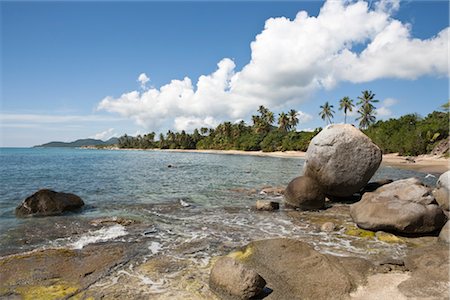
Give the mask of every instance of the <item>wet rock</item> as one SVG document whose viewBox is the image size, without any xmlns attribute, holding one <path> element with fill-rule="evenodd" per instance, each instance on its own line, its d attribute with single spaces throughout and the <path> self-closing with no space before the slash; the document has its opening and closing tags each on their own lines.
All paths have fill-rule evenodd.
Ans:
<svg viewBox="0 0 450 300">
<path fill-rule="evenodd" d="M 285 188 L 283 187 L 266 187 L 261 189 L 260 194 L 267 195 L 279 196 L 284 194 Z"/>
<path fill-rule="evenodd" d="M 350 206 L 350 213 L 353 220 L 360 228 L 375 231 L 383 231 L 404 233 L 411 234 L 426 233 L 433 232 L 442 228 L 446 220 L 446 216 L 436 203 L 429 188 L 425 186 L 416 178 L 401 180 L 385 185 L 370 193 L 365 193 L 360 201 Z"/>
<path fill-rule="evenodd" d="M 336 226 L 337 225 L 332 222 L 328 222 L 324 223 L 321 227 L 321 231 L 326 232 L 330 232 L 335 231 L 336 227 Z"/>
<path fill-rule="evenodd" d="M 91 285 L 117 265 L 124 262 L 128 256 L 127 252 L 131 247 L 122 243 L 118 244 L 110 243 L 112 244 L 90 245 L 82 250 L 60 249 L 47 249 L 9 256 L 0 259 L 0 297 L 11 294 L 15 294 L 20 295 L 22 299 L 64 299 L 79 292 L 85 288 Z M 53 297 L 49 297 L 50 293 L 56 293 Z"/>
<path fill-rule="evenodd" d="M 447 221 L 444 226 L 441 230 L 440 234 L 439 235 L 439 241 L 445 243 L 449 244 L 450 242 L 450 221 Z"/>
<path fill-rule="evenodd" d="M 225 299 L 249 299 L 261 293 L 266 283 L 266 282 L 259 274 L 249 267 L 230 257 L 221 257 L 216 262 L 211 270 L 209 284 L 211 289 L 220 296 Z"/>
<path fill-rule="evenodd" d="M 432 246 L 417 248 L 411 251 L 405 258 L 405 266 L 410 272 L 411 277 L 407 280 L 403 282 L 398 286 L 400 291 L 406 296 L 416 299 L 448 299 L 449 291 L 449 266 L 449 254 L 448 245 L 442 245 L 436 244 Z"/>
<path fill-rule="evenodd" d="M 28 197 L 16 208 L 15 213 L 17 217 L 32 216 L 45 216 L 58 215 L 70 211 L 75 211 L 81 208 L 84 204 L 83 200 L 75 194 L 57 192 L 47 189 L 42 189 Z"/>
<path fill-rule="evenodd" d="M 377 181 L 373 182 L 369 182 L 361 191 L 360 193 L 363 194 L 367 192 L 372 192 L 384 185 L 394 182 L 393 181 L 392 179 L 384 179 Z"/>
<path fill-rule="evenodd" d="M 111 217 L 95 219 L 89 222 L 91 225 L 96 226 L 110 225 L 115 224 L 119 224 L 123 226 L 128 226 L 137 223 L 137 221 L 136 220 L 128 219 L 120 217 L 114 216 L 115 217 Z"/>
<path fill-rule="evenodd" d="M 271 211 L 278 210 L 279 208 L 279 203 L 274 201 L 264 200 L 257 200 L 256 203 L 256 208 L 257 210 L 266 211 Z"/>
<path fill-rule="evenodd" d="M 267 281 L 267 287 L 274 291 L 264 299 L 344 299 L 359 284 L 363 283 L 368 273 L 372 270 L 373 266 L 369 261 L 360 258 L 342 257 L 337 257 L 320 253 L 307 244 L 298 240 L 284 239 L 279 238 L 251 242 L 244 249 L 230 254 L 243 264 L 253 269 Z"/>
<path fill-rule="evenodd" d="M 449 211 L 450 196 L 450 171 L 447 171 L 440 176 L 436 184 L 436 188 L 433 190 L 433 194 L 437 202 L 442 209 L 446 211 Z"/>
<path fill-rule="evenodd" d="M 305 210 L 310 210 L 323 208 L 325 203 L 325 196 L 321 188 L 318 183 L 314 180 L 308 177 L 304 176 L 300 176 L 295 178 L 290 182 L 286 188 L 284 195 L 285 202 L 288 206 Z"/>
<path fill-rule="evenodd" d="M 348 124 L 334 124 L 328 126 L 312 139 L 307 151 L 304 172 L 305 176 L 315 179 L 323 189 L 326 196 L 345 197 L 350 196 L 359 191 L 365 186 L 376 171 L 381 163 L 382 157 L 381 150 L 365 135 L 359 130 L 353 126 Z"/>
<path fill-rule="evenodd" d="M 375 234 L 376 238 L 380 241 L 388 243 L 404 243 L 403 239 L 393 234 L 381 231 L 377 231 Z"/>
</svg>

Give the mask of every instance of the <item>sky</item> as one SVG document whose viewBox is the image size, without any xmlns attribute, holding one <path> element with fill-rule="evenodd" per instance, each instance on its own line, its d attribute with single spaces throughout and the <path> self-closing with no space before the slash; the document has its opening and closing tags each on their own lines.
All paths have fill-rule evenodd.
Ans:
<svg viewBox="0 0 450 300">
<path fill-rule="evenodd" d="M 319 116 L 320 106 L 327 101 L 335 107 L 334 122 L 343 122 L 344 116 L 338 109 L 340 99 L 347 96 L 356 101 L 363 90 L 372 90 L 378 100 L 376 119 L 388 119 L 410 113 L 417 113 L 422 116 L 440 108 L 449 98 L 449 1 L 346 1 L 332 0 L 328 1 L 167 1 L 163 2 L 149 1 L 123 2 L 119 1 L 42 2 L 0 1 L 1 39 L 0 147 L 27 147 L 51 141 L 69 141 L 90 137 L 104 140 L 114 136 L 185 130 L 191 132 L 194 128 L 213 127 L 224 121 L 249 121 L 260 105 L 264 105 L 276 114 L 293 109 L 298 110 L 300 122 L 296 130 L 309 130 L 326 125 Z M 356 124 L 354 110 L 347 119 Z"/>
</svg>

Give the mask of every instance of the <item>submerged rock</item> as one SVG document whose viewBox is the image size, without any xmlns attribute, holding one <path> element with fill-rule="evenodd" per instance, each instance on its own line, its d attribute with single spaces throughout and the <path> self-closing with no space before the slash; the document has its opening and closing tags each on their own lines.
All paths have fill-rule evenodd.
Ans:
<svg viewBox="0 0 450 300">
<path fill-rule="evenodd" d="M 256 272 L 252 269 L 238 261 L 230 257 L 221 257 L 216 262 L 211 270 L 209 284 L 212 290 L 224 299 L 249 299 L 260 294 L 267 282 Z"/>
<path fill-rule="evenodd" d="M 320 186 L 315 180 L 305 176 L 300 176 L 293 179 L 288 185 L 285 190 L 284 196 L 286 205 L 304 210 L 310 210 L 323 208 L 325 204 L 325 196 Z"/>
<path fill-rule="evenodd" d="M 449 211 L 450 197 L 450 171 L 447 171 L 440 176 L 436 184 L 436 188 L 433 190 L 433 194 L 437 202 L 442 209 L 448 212 Z"/>
<path fill-rule="evenodd" d="M 431 194 L 431 190 L 415 178 L 410 178 L 401 180 L 382 186 L 373 192 L 365 193 L 360 201 L 350 206 L 350 213 L 353 220 L 358 226 L 364 229 L 375 231 L 381 230 L 386 231 L 391 231 L 403 233 L 425 233 L 432 232 L 441 229 L 447 219 L 442 210 L 436 203 L 435 199 Z"/>
<path fill-rule="evenodd" d="M 278 210 L 279 208 L 279 203 L 274 201 L 266 200 L 257 200 L 256 203 L 256 210 L 265 211 L 271 211 Z"/>
<path fill-rule="evenodd" d="M 348 197 L 360 191 L 368 182 L 380 165 L 382 158 L 381 150 L 364 134 L 359 130 L 353 126 L 348 124 L 334 124 L 326 127 L 315 137 L 311 141 L 307 151 L 304 172 L 305 176 L 315 179 L 322 188 L 326 196 L 343 197 Z"/>
<path fill-rule="evenodd" d="M 321 231 L 326 232 L 330 232 L 335 231 L 335 230 L 337 226 L 332 222 L 327 222 L 323 224 L 322 223 L 321 230 Z"/>
<path fill-rule="evenodd" d="M 16 208 L 15 213 L 17 217 L 32 216 L 43 216 L 58 215 L 70 211 L 74 211 L 80 209 L 84 204 L 83 200 L 75 194 L 59 192 L 47 189 L 42 189 L 28 197 Z"/>
</svg>

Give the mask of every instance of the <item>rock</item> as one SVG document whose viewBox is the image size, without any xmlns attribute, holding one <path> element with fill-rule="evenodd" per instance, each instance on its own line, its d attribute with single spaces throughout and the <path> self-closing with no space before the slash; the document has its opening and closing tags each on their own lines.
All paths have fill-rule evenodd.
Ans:
<svg viewBox="0 0 450 300">
<path fill-rule="evenodd" d="M 415 163 L 416 161 L 415 162 L 415 157 L 413 157 L 409 156 L 405 158 L 406 162 L 409 163 Z"/>
<path fill-rule="evenodd" d="M 256 203 L 256 208 L 257 210 L 266 211 L 271 211 L 278 210 L 279 208 L 279 203 L 274 201 L 264 200 L 257 200 Z"/>
<path fill-rule="evenodd" d="M 393 180 L 391 179 L 384 179 L 378 181 L 370 182 L 362 189 L 360 193 L 363 194 L 367 192 L 372 192 L 382 186 L 393 182 Z"/>
<path fill-rule="evenodd" d="M 282 187 L 266 187 L 262 189 L 261 188 L 260 194 L 266 195 L 270 195 L 279 196 L 284 194 L 284 190 L 286 190 Z"/>
<path fill-rule="evenodd" d="M 436 184 L 436 188 L 433 191 L 433 195 L 441 208 L 446 211 L 449 211 L 450 197 L 450 171 L 447 171 L 440 176 Z"/>
<path fill-rule="evenodd" d="M 373 266 L 370 262 L 362 258 L 338 257 L 319 253 L 306 243 L 296 240 L 279 238 L 256 241 L 250 243 L 244 249 L 230 254 L 243 264 L 253 269 L 267 281 L 267 287 L 273 290 L 265 299 L 287 300 L 298 299 L 345 299 L 355 287 L 363 282 Z"/>
<path fill-rule="evenodd" d="M 449 244 L 450 242 L 450 225 L 449 221 L 447 221 L 444 226 L 441 230 L 440 234 L 439 235 L 439 241 Z"/>
<path fill-rule="evenodd" d="M 57 192 L 47 189 L 42 189 L 27 198 L 15 209 L 16 216 L 20 217 L 32 215 L 33 216 L 43 216 L 58 215 L 68 211 L 73 211 L 77 210 L 82 207 L 84 203 L 82 199 L 76 195 L 68 193 Z"/>
<path fill-rule="evenodd" d="M 448 245 L 442 245 L 437 244 L 430 246 L 417 248 L 408 253 L 405 259 L 404 258 L 406 268 L 410 271 L 410 278 L 402 283 L 398 286 L 399 290 L 406 296 L 413 299 L 448 299 L 449 293 L 449 254 Z"/>
<path fill-rule="evenodd" d="M 416 178 L 400 180 L 383 186 L 373 192 L 365 193 L 360 201 L 350 206 L 350 213 L 353 220 L 359 227 L 367 230 L 395 232 L 411 234 L 433 232 L 442 228 L 446 220 L 446 216 L 436 203 L 429 188 L 424 185 Z"/>
<path fill-rule="evenodd" d="M 60 248 L 39 250 L 7 256 L 0 258 L 0 298 L 3 299 L 9 295 L 13 294 L 20 295 L 19 299 L 66 299 L 83 290 L 95 283 L 101 278 L 110 272 L 117 266 L 129 260 L 130 252 L 128 250 L 134 246 L 121 243 L 110 243 L 112 244 L 89 245 L 81 250 L 76 250 Z"/>
<path fill-rule="evenodd" d="M 437 155 L 441 156 L 449 152 L 450 143 L 450 139 L 446 138 L 437 143 L 437 144 L 433 149 L 431 153 L 433 155 Z"/>
<path fill-rule="evenodd" d="M 300 176 L 293 179 L 288 185 L 285 190 L 284 196 L 286 205 L 296 208 L 299 208 L 305 210 L 319 209 L 324 207 L 325 201 L 325 196 L 320 187 L 316 181 L 308 177 L 304 176 Z"/>
<path fill-rule="evenodd" d="M 261 293 L 267 282 L 255 271 L 247 266 L 244 265 L 238 261 L 230 257 L 221 257 L 216 262 L 211 270 L 209 284 L 211 289 L 220 296 L 226 299 L 249 299 Z"/>
<path fill-rule="evenodd" d="M 321 227 L 321 231 L 326 232 L 331 232 L 335 230 L 336 229 L 336 225 L 332 222 L 328 222 L 324 223 Z"/>
<path fill-rule="evenodd" d="M 306 162 L 304 168 L 304 175 L 309 177 L 315 179 L 322 188 L 327 196 L 344 197 L 350 196 L 360 191 L 368 182 L 380 165 L 382 158 L 381 150 L 365 135 L 359 130 L 353 126 L 348 124 L 334 124 L 328 126 L 312 139 L 309 145 L 306 155 Z"/>
<path fill-rule="evenodd" d="M 115 217 L 110 217 L 95 219 L 90 221 L 89 223 L 94 226 L 117 224 L 119 224 L 123 226 L 128 226 L 137 223 L 137 221 L 136 220 L 128 219 L 120 217 L 114 216 Z"/>
</svg>

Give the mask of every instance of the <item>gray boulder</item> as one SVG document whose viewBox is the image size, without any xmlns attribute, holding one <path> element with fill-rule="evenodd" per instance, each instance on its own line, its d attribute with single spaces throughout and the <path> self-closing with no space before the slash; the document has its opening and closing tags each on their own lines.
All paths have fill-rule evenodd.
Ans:
<svg viewBox="0 0 450 300">
<path fill-rule="evenodd" d="M 416 178 L 409 178 L 384 185 L 373 192 L 365 193 L 360 201 L 350 206 L 350 213 L 353 220 L 359 227 L 367 230 L 380 231 L 378 230 L 405 233 L 424 233 L 433 232 L 442 228 L 446 220 L 446 217 L 442 210 L 437 204 L 428 187 L 424 185 Z"/>
<path fill-rule="evenodd" d="M 327 196 L 342 197 L 348 197 L 361 190 L 369 181 L 380 165 L 382 158 L 381 150 L 371 140 L 359 130 L 353 126 L 348 124 L 334 124 L 326 127 L 315 137 L 311 141 L 306 154 L 306 162 L 304 168 L 304 174 L 309 177 L 315 179 L 323 189 Z"/>
<path fill-rule="evenodd" d="M 319 184 L 315 180 L 305 176 L 300 176 L 293 179 L 288 185 L 285 190 L 284 194 L 285 204 L 288 206 L 304 210 L 319 209 L 324 207 L 325 201 L 325 196 Z"/>
<path fill-rule="evenodd" d="M 450 225 L 449 221 L 447 221 L 444 226 L 441 230 L 440 234 L 439 235 L 439 241 L 449 244 L 450 242 Z"/>
<path fill-rule="evenodd" d="M 211 270 L 209 284 L 211 289 L 223 299 L 249 299 L 257 295 L 261 294 L 266 283 L 266 282 L 257 272 L 241 263 L 233 258 L 229 257 L 221 257 L 216 262 Z"/>
<path fill-rule="evenodd" d="M 74 211 L 80 209 L 84 204 L 83 200 L 76 195 L 68 193 L 57 192 L 47 189 L 42 189 L 28 197 L 16 208 L 15 213 L 17 217 L 32 216 L 43 216 L 58 215 L 70 211 Z"/>
<path fill-rule="evenodd" d="M 450 194 L 450 171 L 447 171 L 440 176 L 436 184 L 436 188 L 433 190 L 433 194 L 436 200 L 442 209 L 446 211 L 449 211 Z"/>
</svg>

